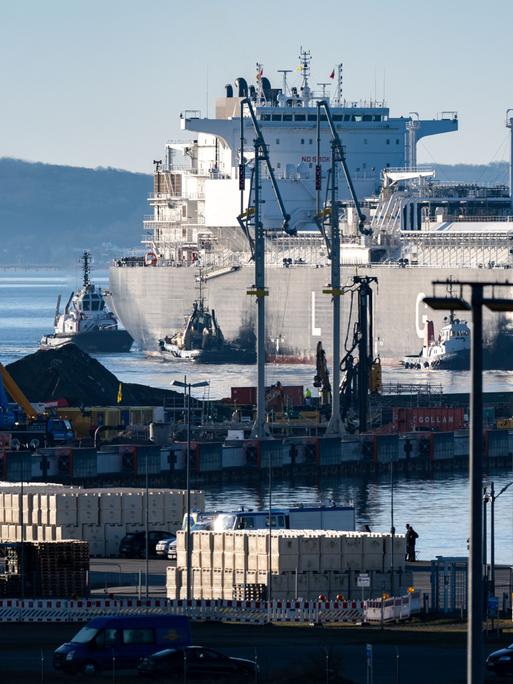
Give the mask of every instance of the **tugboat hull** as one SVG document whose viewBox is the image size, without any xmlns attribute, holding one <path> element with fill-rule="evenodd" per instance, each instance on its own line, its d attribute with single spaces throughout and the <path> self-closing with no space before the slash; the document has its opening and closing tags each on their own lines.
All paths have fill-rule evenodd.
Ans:
<svg viewBox="0 0 513 684">
<path fill-rule="evenodd" d="M 92 331 L 81 333 L 74 335 L 50 335 L 42 337 L 40 348 L 44 350 L 59 348 L 68 344 L 74 344 L 83 351 L 89 353 L 126 353 L 130 351 L 134 340 L 126 330 L 104 330 L 102 331 Z"/>
<path fill-rule="evenodd" d="M 403 358 L 401 363 L 406 368 L 416 370 L 448 370 L 452 371 L 465 370 L 469 370 L 470 366 L 470 350 L 466 350 L 456 353 L 447 353 L 442 356 L 429 358 L 421 356 L 408 356 Z"/>
</svg>

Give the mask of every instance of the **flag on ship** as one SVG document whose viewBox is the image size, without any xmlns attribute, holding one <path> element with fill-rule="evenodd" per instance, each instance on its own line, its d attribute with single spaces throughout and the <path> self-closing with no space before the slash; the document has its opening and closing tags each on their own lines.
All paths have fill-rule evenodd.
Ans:
<svg viewBox="0 0 513 684">
<path fill-rule="evenodd" d="M 333 69 L 329 77 L 330 79 L 334 79 L 335 77 L 335 69 Z"/>
<path fill-rule="evenodd" d="M 117 398 L 117 402 L 118 404 L 122 402 L 123 399 L 122 394 L 122 383 L 119 383 Z"/>
</svg>

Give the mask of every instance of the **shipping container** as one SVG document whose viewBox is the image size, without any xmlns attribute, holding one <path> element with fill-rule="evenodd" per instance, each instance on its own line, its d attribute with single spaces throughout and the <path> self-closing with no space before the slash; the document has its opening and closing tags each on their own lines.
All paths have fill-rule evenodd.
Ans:
<svg viewBox="0 0 513 684">
<path fill-rule="evenodd" d="M 393 426 L 396 431 L 401 432 L 407 432 L 419 430 L 453 431 L 465 428 L 464 407 L 409 407 L 407 408 L 393 408 Z"/>
<path fill-rule="evenodd" d="M 299 407 L 304 405 L 304 397 L 303 386 L 287 386 L 281 385 L 279 388 L 279 393 L 283 399 L 284 407 Z M 240 405 L 256 405 L 257 397 L 257 387 L 231 387 L 231 399 L 232 403 Z M 269 395 L 278 388 L 276 386 L 266 387 L 267 403 L 273 403 L 272 399 Z"/>
<path fill-rule="evenodd" d="M 507 431 L 499 429 L 495 430 L 487 430 L 485 433 L 485 454 L 489 459 L 504 457 L 509 455 L 509 435 Z"/>
<path fill-rule="evenodd" d="M 321 466 L 332 465 L 339 465 L 341 461 L 341 439 L 334 437 L 323 437 L 320 441 L 320 454 L 319 463 Z"/>
<path fill-rule="evenodd" d="M 191 442 L 191 458 L 194 470 L 197 474 L 208 472 L 220 472 L 222 469 L 222 443 L 212 442 L 198 443 L 200 442 Z"/>
</svg>

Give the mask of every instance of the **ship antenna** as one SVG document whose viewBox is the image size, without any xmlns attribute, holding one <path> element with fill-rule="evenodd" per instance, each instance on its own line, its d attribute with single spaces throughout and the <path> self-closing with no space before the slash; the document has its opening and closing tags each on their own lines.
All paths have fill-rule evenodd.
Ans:
<svg viewBox="0 0 513 684">
<path fill-rule="evenodd" d="M 311 95 L 311 93 L 308 81 L 310 74 L 310 69 L 311 55 L 310 51 L 303 50 L 302 45 L 300 48 L 300 56 L 299 56 L 302 75 L 303 79 L 302 88 L 302 94 L 304 106 L 309 106 Z"/>
<path fill-rule="evenodd" d="M 264 101 L 264 97 L 262 84 L 263 70 L 263 64 L 258 62 L 256 64 L 256 70 L 257 92 L 257 103 L 259 104 Z"/>
<path fill-rule="evenodd" d="M 317 85 L 322 87 L 322 99 L 325 100 L 326 98 L 326 88 L 331 84 L 328 82 L 319 82 L 321 83 L 317 83 Z"/>
<path fill-rule="evenodd" d="M 83 266 L 83 287 L 87 287 L 90 283 L 91 258 L 91 254 L 89 251 L 85 250 L 82 255 L 81 259 Z"/>
<path fill-rule="evenodd" d="M 287 80 L 287 75 L 288 73 L 292 73 L 292 70 L 282 69 L 276 71 L 283 74 L 282 81 L 282 92 L 284 96 L 287 96 L 288 87 Z"/>
<path fill-rule="evenodd" d="M 343 63 L 339 63 L 337 66 L 337 92 L 335 100 L 335 104 L 338 106 L 341 106 L 343 101 Z"/>
</svg>

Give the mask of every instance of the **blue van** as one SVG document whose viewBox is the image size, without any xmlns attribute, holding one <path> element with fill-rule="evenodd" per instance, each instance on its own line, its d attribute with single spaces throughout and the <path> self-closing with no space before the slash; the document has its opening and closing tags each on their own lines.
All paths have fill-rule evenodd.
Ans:
<svg viewBox="0 0 513 684">
<path fill-rule="evenodd" d="M 83 673 L 93 675 L 102 670 L 111 670 L 114 665 L 116 670 L 135 669 L 140 659 L 166 648 L 176 648 L 190 646 L 191 642 L 189 623 L 187 617 L 174 615 L 134 615 L 132 616 L 110 616 L 94 618 L 74 636 L 70 642 L 62 644 L 54 652 L 53 665 L 55 669 L 70 673 Z"/>
</svg>

